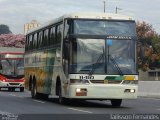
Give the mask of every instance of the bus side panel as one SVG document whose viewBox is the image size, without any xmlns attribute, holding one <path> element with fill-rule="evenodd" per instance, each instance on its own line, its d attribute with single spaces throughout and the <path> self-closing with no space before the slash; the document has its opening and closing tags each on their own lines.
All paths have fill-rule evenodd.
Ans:
<svg viewBox="0 0 160 120">
<path fill-rule="evenodd" d="M 53 69 L 54 60 L 55 56 L 55 50 L 53 49 L 49 49 L 51 50 L 45 50 L 37 53 L 36 56 L 35 70 L 36 72 L 35 76 L 37 85 L 37 92 L 46 94 L 50 94 L 52 81 Z"/>
<path fill-rule="evenodd" d="M 26 54 L 25 57 L 25 63 L 24 64 L 25 68 L 24 66 L 25 80 L 25 88 L 29 90 L 30 82 L 31 78 L 32 80 L 33 75 L 35 72 L 34 68 L 33 63 L 34 54 Z"/>
</svg>

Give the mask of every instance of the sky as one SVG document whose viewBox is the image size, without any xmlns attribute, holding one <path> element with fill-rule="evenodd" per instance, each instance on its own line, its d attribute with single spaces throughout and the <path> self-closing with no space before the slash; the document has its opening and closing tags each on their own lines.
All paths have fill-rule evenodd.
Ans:
<svg viewBox="0 0 160 120">
<path fill-rule="evenodd" d="M 47 22 L 48 21 L 61 16 L 65 14 L 76 12 L 103 12 L 104 10 L 104 1 L 106 2 L 106 13 L 115 13 L 116 9 L 116 7 L 120 8 L 122 10 L 118 10 L 118 14 L 128 15 L 133 17 L 136 21 L 144 21 L 152 25 L 156 32 L 160 34 L 160 0 L 4 0 L 0 0 L 0 24 L 4 24 L 9 26 L 10 30 L 15 34 L 23 34 L 24 32 L 24 24 L 26 23 L 30 23 L 32 20 L 36 20 L 42 24 Z"/>
</svg>

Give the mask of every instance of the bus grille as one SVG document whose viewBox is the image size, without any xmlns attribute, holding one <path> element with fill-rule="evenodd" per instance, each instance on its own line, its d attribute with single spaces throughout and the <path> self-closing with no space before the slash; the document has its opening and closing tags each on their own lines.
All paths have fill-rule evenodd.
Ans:
<svg viewBox="0 0 160 120">
<path fill-rule="evenodd" d="M 9 85 L 19 85 L 19 83 L 9 83 Z"/>
<path fill-rule="evenodd" d="M 106 81 L 105 83 L 104 80 L 90 80 L 91 83 L 96 84 L 106 84 Z M 121 80 L 108 80 L 107 84 L 108 83 L 109 84 L 119 84 L 123 81 Z"/>
<path fill-rule="evenodd" d="M 104 84 L 104 80 L 90 80 L 91 83 L 98 84 Z"/>
</svg>

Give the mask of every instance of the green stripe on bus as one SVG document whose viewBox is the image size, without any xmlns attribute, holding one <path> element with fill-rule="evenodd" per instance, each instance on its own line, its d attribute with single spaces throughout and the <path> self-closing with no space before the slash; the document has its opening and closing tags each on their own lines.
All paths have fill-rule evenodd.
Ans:
<svg viewBox="0 0 160 120">
<path fill-rule="evenodd" d="M 105 80 L 124 80 L 124 76 L 106 76 Z"/>
</svg>

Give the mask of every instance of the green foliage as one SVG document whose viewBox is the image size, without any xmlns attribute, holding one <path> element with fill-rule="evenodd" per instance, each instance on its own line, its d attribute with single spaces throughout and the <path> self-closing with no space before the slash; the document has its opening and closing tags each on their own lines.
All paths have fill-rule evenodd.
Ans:
<svg viewBox="0 0 160 120">
<path fill-rule="evenodd" d="M 0 35 L 3 34 L 7 34 L 12 33 L 7 25 L 2 25 L 4 24 L 0 25 Z"/>
<path fill-rule="evenodd" d="M 156 34 L 155 34 L 152 39 L 151 41 L 152 41 L 153 48 L 156 54 L 160 55 L 160 35 Z"/>
</svg>

